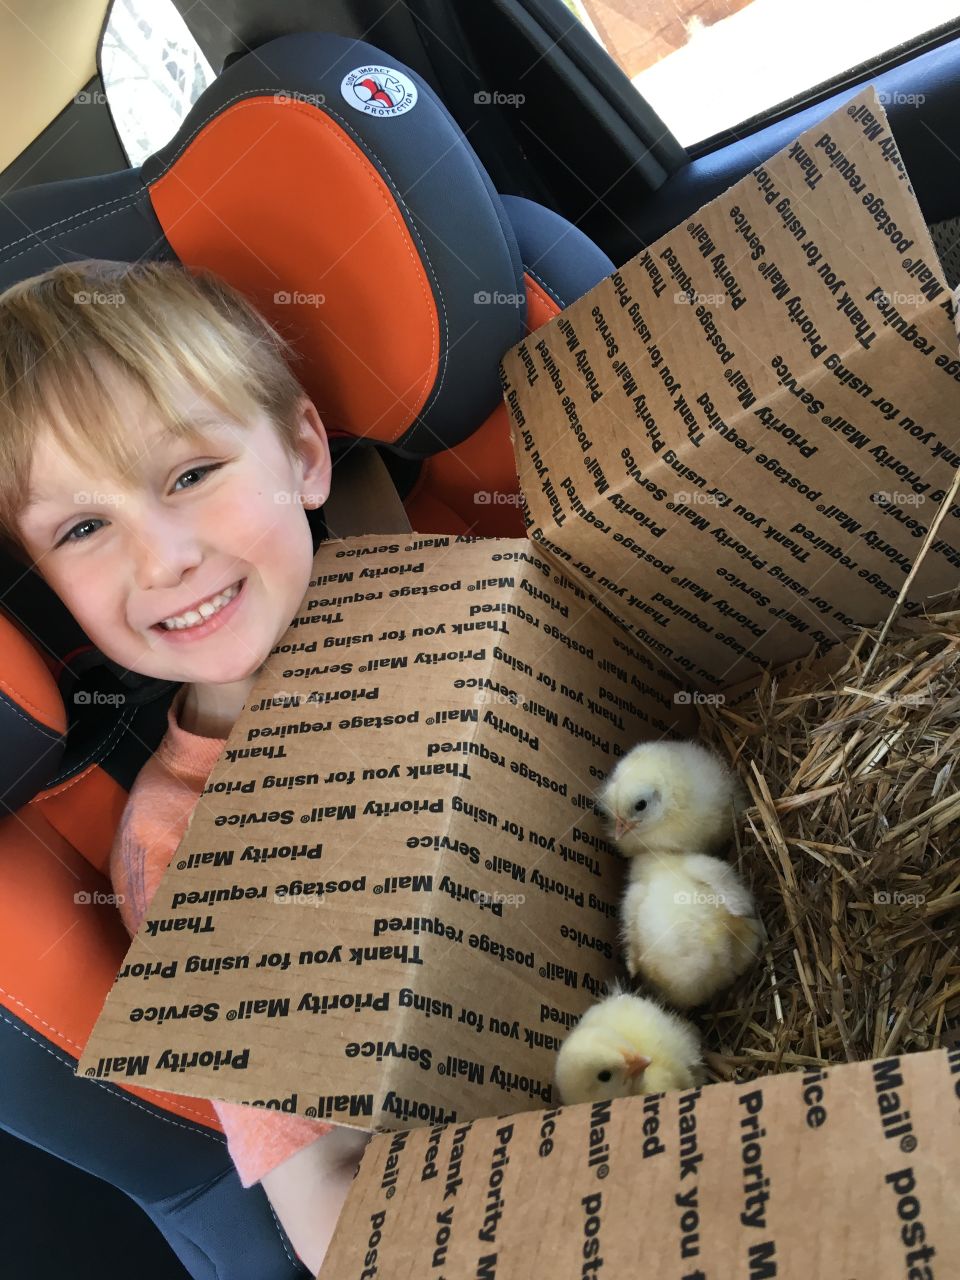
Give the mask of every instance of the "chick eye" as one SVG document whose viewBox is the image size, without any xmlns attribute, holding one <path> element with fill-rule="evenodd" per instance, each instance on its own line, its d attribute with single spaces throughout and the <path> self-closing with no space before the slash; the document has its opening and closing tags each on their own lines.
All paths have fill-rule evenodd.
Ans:
<svg viewBox="0 0 960 1280">
<path fill-rule="evenodd" d="M 612 1078 L 612 1071 L 605 1069 L 598 1072 L 597 1077 L 598 1081 L 607 1082 Z"/>
<path fill-rule="evenodd" d="M 641 799 L 636 802 L 634 807 L 636 812 L 641 812 L 647 807 L 647 803 L 646 799 Z"/>
</svg>

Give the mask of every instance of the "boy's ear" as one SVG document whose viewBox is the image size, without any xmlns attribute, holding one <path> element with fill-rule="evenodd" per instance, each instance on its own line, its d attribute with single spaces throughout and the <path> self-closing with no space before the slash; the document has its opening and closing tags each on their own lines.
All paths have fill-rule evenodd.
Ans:
<svg viewBox="0 0 960 1280">
<path fill-rule="evenodd" d="M 322 506 L 329 496 L 332 478 L 332 464 L 327 436 L 317 409 L 311 400 L 305 397 L 300 403 L 298 410 L 298 447 L 301 464 L 301 476 L 300 487 L 303 506 L 310 509 Z"/>
</svg>

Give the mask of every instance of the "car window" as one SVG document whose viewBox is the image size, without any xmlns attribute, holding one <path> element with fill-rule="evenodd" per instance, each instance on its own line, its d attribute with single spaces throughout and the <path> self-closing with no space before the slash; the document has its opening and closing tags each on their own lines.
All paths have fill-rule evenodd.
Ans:
<svg viewBox="0 0 960 1280">
<path fill-rule="evenodd" d="M 198 96 L 216 76 L 171 0 L 113 0 L 101 47 L 101 69 L 106 100 L 130 164 L 135 167 L 170 140 Z"/>
<path fill-rule="evenodd" d="M 802 6 L 786 6 L 782 0 L 563 0 L 626 73 L 640 93 L 684 146 L 689 147 L 770 110 L 897 46 L 907 43 L 957 17 L 957 0 L 913 0 L 908 4 L 847 5 L 836 0 L 806 0 Z"/>
</svg>

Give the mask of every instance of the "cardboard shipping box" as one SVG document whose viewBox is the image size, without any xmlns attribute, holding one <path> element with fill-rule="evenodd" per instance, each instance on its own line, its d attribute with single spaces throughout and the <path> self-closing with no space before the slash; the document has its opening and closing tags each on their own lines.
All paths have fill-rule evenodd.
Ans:
<svg viewBox="0 0 960 1280">
<path fill-rule="evenodd" d="M 925 537 L 931 545 L 903 598 L 911 605 L 957 584 L 960 506 L 944 502 L 957 468 L 960 367 L 950 294 L 881 106 L 869 87 L 507 353 L 501 364 L 530 539 L 366 535 L 320 546 L 308 595 L 238 719 L 77 1066 L 81 1074 L 331 1119 L 372 1131 L 442 1125 L 553 1107 L 552 1067 L 564 1035 L 619 970 L 616 913 L 622 870 L 593 801 L 599 783 L 637 740 L 696 732 L 692 691 L 721 691 L 888 615 Z M 943 1067 L 908 1066 L 926 1072 L 955 1136 L 956 1108 Z M 738 1114 L 732 1085 L 704 1090 L 705 1115 Z M 574 1138 L 551 1166 L 561 1180 L 583 1155 Z M 772 1099 L 799 1087 L 795 1079 L 765 1083 Z M 544 1121 L 515 1119 L 524 1134 Z M 770 1129 L 771 1148 L 791 1131 Z"/>
<path fill-rule="evenodd" d="M 651 1277 L 676 1280 L 782 1277 L 786 1280 L 951 1280 L 960 1274 L 960 1234 L 956 1227 L 957 1146 L 960 1128 L 960 1049 L 770 1076 L 743 1086 L 726 1085 L 506 1116 L 379 1137 L 368 1145 L 320 1273 L 321 1280 L 407 1280 L 430 1275 L 442 1280 L 581 1280 L 588 1277 Z"/>
</svg>

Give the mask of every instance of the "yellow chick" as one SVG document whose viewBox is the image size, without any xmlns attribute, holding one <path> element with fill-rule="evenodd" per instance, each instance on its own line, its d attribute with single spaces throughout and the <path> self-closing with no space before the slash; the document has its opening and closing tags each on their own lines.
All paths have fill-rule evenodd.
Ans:
<svg viewBox="0 0 960 1280">
<path fill-rule="evenodd" d="M 602 811 L 612 823 L 612 838 L 622 853 L 629 856 L 651 851 L 664 852 L 711 851 L 732 839 L 735 815 L 744 807 L 747 796 L 735 773 L 712 751 L 694 741 L 661 741 L 641 743 L 619 761 L 597 796 Z"/>
<path fill-rule="evenodd" d="M 631 858 L 628 885 L 620 907 L 621 939 L 630 976 L 639 974 L 679 1009 L 700 1005 L 733 982 L 754 961 L 763 940 L 763 928 L 756 916 L 753 899 L 730 864 L 701 853 L 648 853 Z"/>
<path fill-rule="evenodd" d="M 609 996 L 587 1010 L 562 1044 L 556 1061 L 555 1080 L 563 1104 L 608 1100 L 690 1087 L 702 1082 L 702 1064 L 699 1032 L 687 1021 L 648 998 L 627 993 L 615 986 Z"/>
</svg>

